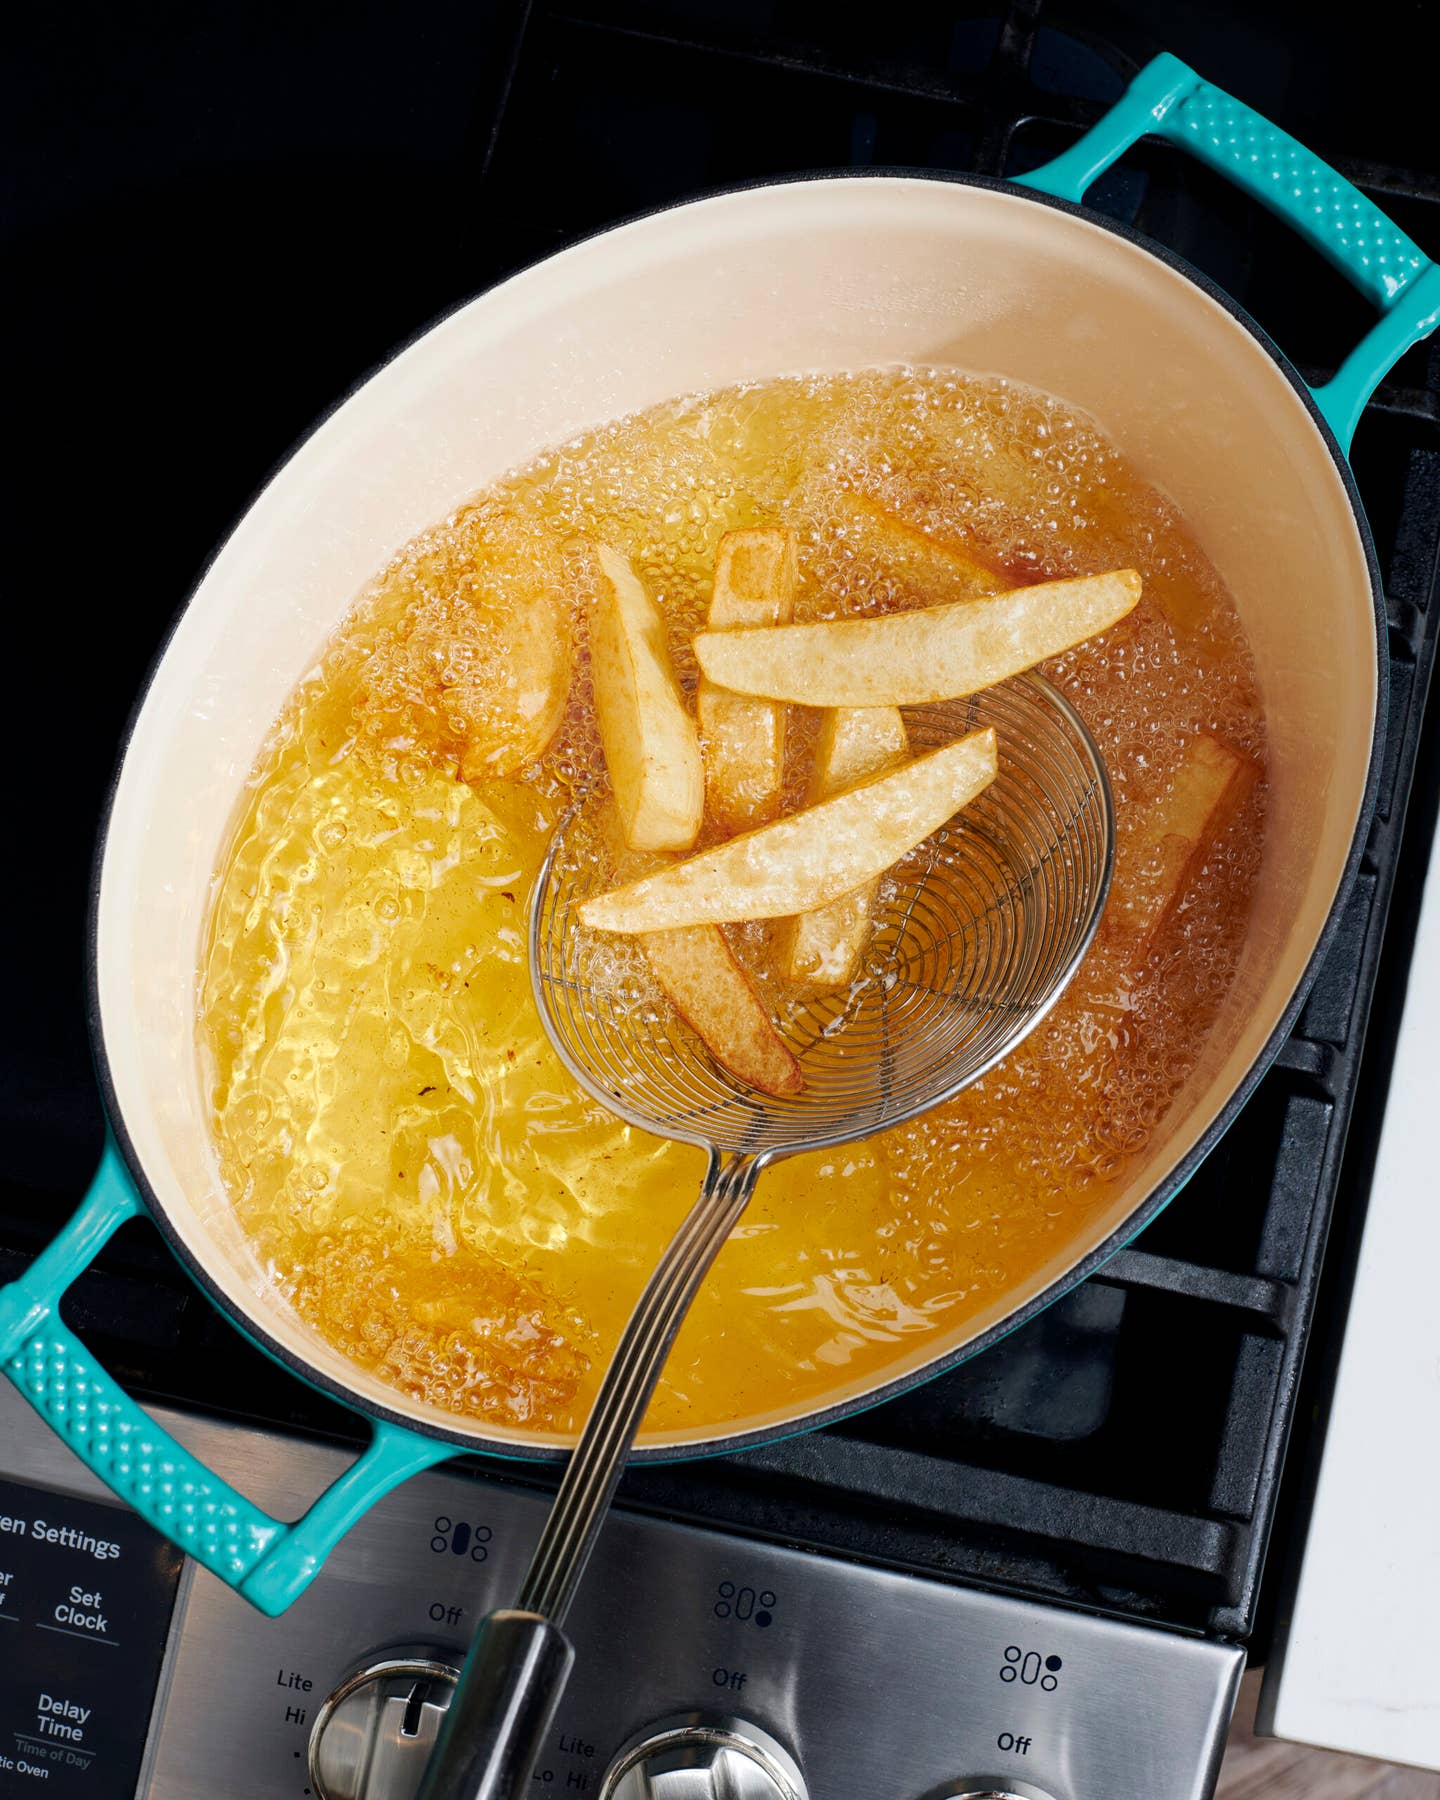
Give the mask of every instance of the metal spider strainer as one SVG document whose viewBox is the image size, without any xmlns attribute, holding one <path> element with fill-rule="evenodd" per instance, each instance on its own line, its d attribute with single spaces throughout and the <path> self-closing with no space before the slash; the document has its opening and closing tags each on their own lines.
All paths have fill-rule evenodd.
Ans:
<svg viewBox="0 0 1440 1800">
<path fill-rule="evenodd" d="M 477 1635 L 421 1790 L 421 1800 L 506 1800 L 523 1790 L 565 1682 L 572 1654 L 561 1628 L 669 1348 L 710 1265 L 744 1210 L 762 1169 L 778 1158 L 871 1136 L 957 1095 L 1003 1058 L 1043 1019 L 1071 979 L 1094 935 L 1109 888 L 1114 856 L 1114 810 L 1104 763 L 1087 729 L 1068 702 L 1045 679 L 1030 673 L 963 700 L 904 709 L 911 748 L 921 753 L 989 725 L 997 732 L 1000 771 L 992 784 L 883 883 L 864 973 L 850 992 L 802 1000 L 778 1023 L 806 1076 L 803 1094 L 778 1098 L 748 1089 L 713 1061 L 698 1038 L 669 1008 L 640 1005 L 624 981 L 597 982 L 594 938 L 573 917 L 580 903 L 613 884 L 601 859 L 577 851 L 579 805 L 557 832 L 530 899 L 529 971 L 544 1027 L 570 1074 L 593 1097 L 638 1128 L 705 1148 L 710 1157 L 700 1196 L 664 1252 L 622 1335 L 559 1489 L 514 1610 L 491 1613 Z"/>
</svg>

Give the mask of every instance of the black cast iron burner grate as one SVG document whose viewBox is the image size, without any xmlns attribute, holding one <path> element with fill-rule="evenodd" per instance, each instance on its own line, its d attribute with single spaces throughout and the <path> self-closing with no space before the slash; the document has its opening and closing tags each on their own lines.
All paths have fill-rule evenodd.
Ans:
<svg viewBox="0 0 1440 1800">
<path fill-rule="evenodd" d="M 1402 361 L 1361 422 L 1353 459 L 1387 583 L 1391 665 L 1390 729 L 1378 809 L 1358 884 L 1299 1026 L 1229 1134 L 1177 1203 L 1099 1275 L 982 1358 L 909 1395 L 827 1431 L 718 1461 L 634 1471 L 622 1490 L 628 1503 L 747 1532 L 1228 1636 L 1250 1634 L 1331 1212 L 1363 1208 L 1363 1169 L 1341 1174 L 1348 1128 L 1365 1080 L 1361 1054 L 1381 972 L 1382 935 L 1402 864 L 1402 832 L 1417 765 L 1431 770 L 1406 856 L 1415 863 L 1431 831 L 1437 727 L 1423 712 L 1440 630 L 1440 372 L 1435 351 L 1422 346 Z M 455 300 L 583 231 L 706 188 L 816 167 L 912 166 L 1015 175 L 1045 159 L 1087 127 L 1150 53 L 1171 46 L 1222 81 L 1235 79 L 1191 42 L 1155 42 L 1123 5 L 1108 8 L 1103 41 L 1070 31 L 1060 10 L 1023 0 L 1000 16 L 910 13 L 897 23 L 831 6 L 685 6 L 518 7 L 498 18 L 449 178 L 470 197 L 444 282 Z M 73 1293 L 72 1321 L 137 1392 L 297 1428 L 354 1436 L 351 1417 L 279 1373 L 209 1309 L 146 1229 L 130 1227 Z M 1143 145 L 1095 189 L 1092 203 L 1176 249 L 1247 305 L 1315 380 L 1365 325 L 1365 309 L 1335 273 L 1209 173 L 1159 145 Z M 1333 140 L 1322 90 L 1312 119 L 1285 108 L 1283 121 L 1375 196 L 1422 245 L 1440 246 L 1440 183 L 1411 169 L 1391 111 L 1359 121 L 1366 161 Z M 10 1278 L 57 1225 L 69 1201 L 34 1184 L 9 1182 L 0 1196 L 0 1277 Z M 1404 939 L 1388 953 L 1378 1021 L 1404 978 Z M 1248 88 L 1247 97 L 1281 112 L 1281 98 Z M 1385 1063 L 1384 1030 L 1366 1069 Z"/>
</svg>

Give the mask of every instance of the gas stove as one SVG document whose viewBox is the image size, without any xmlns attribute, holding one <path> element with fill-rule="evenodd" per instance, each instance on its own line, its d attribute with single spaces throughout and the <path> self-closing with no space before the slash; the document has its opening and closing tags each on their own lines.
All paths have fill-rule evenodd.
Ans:
<svg viewBox="0 0 1440 1800">
<path fill-rule="evenodd" d="M 1006 1793 L 1032 1800 L 1201 1800 L 1211 1789 L 1240 1667 L 1271 1638 L 1270 1538 L 1301 1535 L 1310 1487 L 1286 1441 L 1325 1399 L 1331 1368 L 1307 1344 L 1339 1342 L 1440 784 L 1440 725 L 1424 708 L 1440 630 L 1440 366 L 1423 346 L 1400 363 L 1359 426 L 1354 458 L 1390 601 L 1390 731 L 1376 817 L 1357 886 L 1298 1028 L 1225 1140 L 1174 1205 L 1104 1271 L 973 1364 L 838 1427 L 729 1458 L 632 1471 L 574 1623 L 580 1658 L 540 1785 L 597 1796 L 667 1793 L 666 1757 L 708 1769 L 701 1791 L 877 1798 Z M 253 14 L 36 50 L 30 99 L 40 150 L 19 221 L 40 278 L 19 405 L 41 457 L 68 449 L 52 415 L 56 381 L 91 406 L 105 478 L 86 494 L 86 536 L 123 569 L 123 605 L 96 609 L 69 681 L 61 759 L 72 805 L 63 840 L 37 820 L 49 881 L 42 955 L 23 959 L 5 1049 L 0 1281 L 19 1273 L 81 1192 L 101 1139 L 78 974 L 87 845 L 128 695 L 212 537 L 308 417 L 423 318 L 581 232 L 704 188 L 810 167 L 898 165 L 1017 175 L 1075 139 L 1155 49 L 1170 47 L 1308 140 L 1429 248 L 1440 242 L 1434 146 L 1397 98 L 1420 52 L 1389 27 L 1394 80 L 1357 93 L 1367 51 L 1326 58 L 1303 28 L 1201 4 L 1181 24 L 1126 5 L 918 10 L 852 27 L 839 8 L 544 4 L 437 12 L 361 9 L 332 30 Z M 544 1503 L 547 1477 L 463 1459 L 403 1487 L 356 1529 L 311 1591 L 278 1622 L 263 1619 L 114 1506 L 3 1389 L 0 1393 L 0 1795 L 405 1794 L 473 1619 L 513 1590 Z M 338 1468 L 356 1421 L 267 1362 L 211 1311 L 144 1225 L 125 1228 L 73 1292 L 69 1322 L 131 1389 L 270 1511 L 296 1511 Z M 1095 188 L 1092 203 L 1176 249 L 1245 303 L 1318 381 L 1363 321 L 1351 290 L 1272 220 L 1192 162 L 1147 144 Z M 235 346 L 198 401 L 180 304 L 207 312 L 206 335 Z M 19 544 L 42 575 L 73 522 L 56 510 Z M 103 310 L 84 296 L 97 256 L 115 275 Z M 171 494 L 175 523 L 156 544 L 150 504 Z"/>
</svg>

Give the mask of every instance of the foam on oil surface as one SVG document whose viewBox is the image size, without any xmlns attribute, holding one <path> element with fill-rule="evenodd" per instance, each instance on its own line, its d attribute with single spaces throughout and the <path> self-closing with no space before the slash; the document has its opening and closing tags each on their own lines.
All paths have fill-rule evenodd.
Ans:
<svg viewBox="0 0 1440 1800">
<path fill-rule="evenodd" d="M 1090 424 L 1034 391 L 942 372 L 893 372 L 775 382 L 675 404 L 591 431 L 482 495 L 404 550 L 368 593 L 277 725 L 220 874 L 204 970 L 202 1032 L 226 1184 L 272 1275 L 315 1329 L 402 1389 L 487 1422 L 571 1428 L 658 1248 L 692 1198 L 701 1158 L 623 1127 L 575 1091 L 544 1039 L 528 993 L 523 904 L 559 808 L 598 768 L 582 640 L 588 566 L 573 540 L 598 535 L 629 551 L 666 612 L 675 659 L 688 686 L 718 535 L 734 526 L 785 521 L 800 538 L 799 619 L 881 612 L 946 598 L 944 557 L 882 557 L 846 497 L 861 492 L 936 539 L 962 542 L 1019 581 L 1134 564 L 1145 577 L 1145 599 L 1119 628 L 1047 667 L 1100 740 L 1115 786 L 1122 888 L 1140 819 L 1165 795 L 1187 737 L 1204 729 L 1263 759 L 1264 722 L 1235 609 L 1181 520 Z M 1179 916 L 1138 976 L 1103 932 L 1067 997 L 1028 1045 L 955 1103 L 880 1140 L 772 1169 L 683 1330 L 650 1416 L 652 1426 L 721 1424 L 747 1411 L 822 1400 L 835 1377 L 872 1373 L 995 1301 L 1082 1226 L 1151 1135 L 1190 1069 L 1232 975 L 1257 868 L 1265 798 L 1261 782 L 1211 852 Z M 567 718 L 545 758 L 515 779 L 456 780 L 460 749 L 476 732 L 524 732 L 528 691 L 506 633 L 558 629 L 573 633 L 580 661 Z M 732 936 L 780 1014 L 795 1003 L 769 970 L 769 929 L 747 926 Z M 791 708 L 788 799 L 801 800 L 817 716 Z M 602 976 L 654 1005 L 643 970 L 622 950 Z"/>
</svg>

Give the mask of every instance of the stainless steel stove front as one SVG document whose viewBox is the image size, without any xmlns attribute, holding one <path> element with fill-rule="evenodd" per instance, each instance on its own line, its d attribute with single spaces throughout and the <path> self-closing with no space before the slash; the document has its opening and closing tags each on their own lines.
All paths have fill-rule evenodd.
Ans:
<svg viewBox="0 0 1440 1800">
<path fill-rule="evenodd" d="M 960 1794 L 1013 1794 L 1029 1800 L 1206 1800 L 1214 1782 L 1244 1655 L 1234 1647 L 621 1512 L 610 1520 L 570 1624 L 579 1655 L 534 1791 L 599 1799 L 636 1792 L 730 1792 L 704 1766 L 810 1800 L 932 1800 Z M 138 1785 L 145 1800 L 318 1800 L 310 1750 L 317 1717 L 346 1679 L 404 1645 L 439 1667 L 457 1660 L 483 1611 L 512 1597 L 543 1516 L 543 1498 L 480 1478 L 440 1471 L 403 1486 L 351 1533 L 312 1588 L 279 1620 L 266 1620 L 211 1577 L 187 1565 L 172 1618 Z M 229 1479 L 281 1516 L 297 1512 L 346 1460 L 326 1447 L 169 1412 L 164 1423 Z M 353 1700 L 326 1716 L 364 1734 L 366 1717 L 389 1742 L 372 1752 L 331 1743 L 317 1765 L 375 1800 L 407 1800 L 404 1713 L 427 1739 L 446 1693 L 434 1685 L 369 1690 L 370 1712 Z M 7 1390 L 0 1394 L 0 1479 L 41 1490 L 46 1513 L 59 1520 L 65 1495 L 92 1500 L 104 1491 Z M 73 1761 L 54 1775 L 0 1773 L 0 1795 L 82 1792 L 90 1800 L 122 1800 L 98 1758 L 78 1774 Z M 0 1747 L 36 1730 L 35 1697 L 12 1668 Z M 103 1722 L 107 1678 L 91 1671 L 75 1701 Z M 50 1601 L 11 1582 L 4 1602 L 23 1631 L 25 1607 Z M 676 1720 L 696 1725 L 693 1741 L 675 1739 Z M 93 1565 L 73 1573 L 94 1587 Z"/>
</svg>

